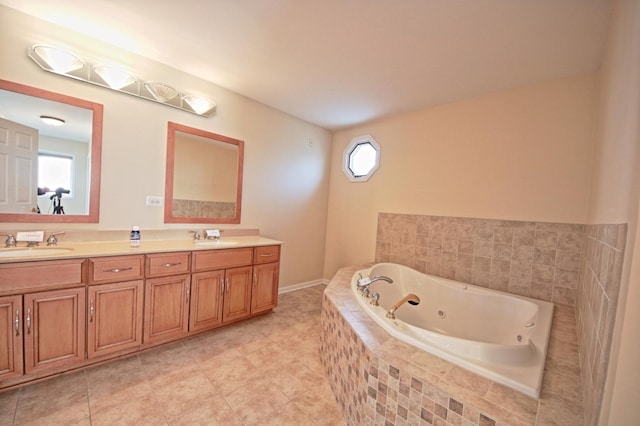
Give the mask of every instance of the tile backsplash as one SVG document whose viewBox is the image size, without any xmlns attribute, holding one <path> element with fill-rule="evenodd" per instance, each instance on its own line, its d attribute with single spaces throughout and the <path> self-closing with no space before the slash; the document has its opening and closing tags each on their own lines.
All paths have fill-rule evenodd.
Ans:
<svg viewBox="0 0 640 426">
<path fill-rule="evenodd" d="M 584 243 L 584 225 L 435 216 L 379 213 L 375 261 L 380 262 L 391 262 L 405 265 L 424 273 L 502 291 L 568 305 L 575 305 L 580 272 L 580 261 Z"/>
</svg>

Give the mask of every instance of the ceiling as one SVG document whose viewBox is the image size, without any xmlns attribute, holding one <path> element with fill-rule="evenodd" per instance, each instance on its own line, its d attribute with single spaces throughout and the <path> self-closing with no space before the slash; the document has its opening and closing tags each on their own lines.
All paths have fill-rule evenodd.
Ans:
<svg viewBox="0 0 640 426">
<path fill-rule="evenodd" d="M 383 117 L 524 85 L 593 71 L 598 68 L 602 55 L 612 2 L 608 0 L 180 0 L 0 0 L 1 4 L 109 43 L 161 63 L 167 64 L 322 127 L 334 130 Z"/>
</svg>

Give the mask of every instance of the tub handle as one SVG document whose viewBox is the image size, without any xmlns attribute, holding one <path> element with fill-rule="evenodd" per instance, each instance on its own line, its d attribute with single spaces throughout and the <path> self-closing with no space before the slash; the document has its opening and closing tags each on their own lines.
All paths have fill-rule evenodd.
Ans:
<svg viewBox="0 0 640 426">
<path fill-rule="evenodd" d="M 529 328 L 534 326 L 536 324 L 533 322 L 531 322 L 527 324 L 526 323 L 525 328 Z"/>
</svg>

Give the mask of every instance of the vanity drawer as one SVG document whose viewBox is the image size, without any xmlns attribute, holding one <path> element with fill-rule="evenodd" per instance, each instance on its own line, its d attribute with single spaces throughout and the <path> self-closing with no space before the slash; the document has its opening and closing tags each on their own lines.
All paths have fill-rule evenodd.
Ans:
<svg viewBox="0 0 640 426">
<path fill-rule="evenodd" d="M 89 284 L 113 282 L 119 282 L 144 278 L 144 255 L 133 255 L 131 256 L 119 256 L 95 258 L 89 259 Z"/>
<path fill-rule="evenodd" d="M 255 248 L 254 253 L 254 258 L 253 263 L 258 264 L 278 262 L 280 259 L 280 245 L 273 245 L 271 246 L 260 246 Z"/>
<path fill-rule="evenodd" d="M 188 273 L 190 269 L 190 252 L 179 252 L 177 253 L 171 253 L 151 254 L 147 255 L 146 272 L 147 277 L 153 277 L 170 275 Z"/>
<path fill-rule="evenodd" d="M 193 272 L 197 272 L 206 270 L 223 269 L 252 265 L 253 256 L 253 248 L 239 248 L 237 249 L 226 249 L 199 251 L 193 252 L 193 263 L 192 268 Z"/>
<path fill-rule="evenodd" d="M 0 264 L 0 295 L 9 294 L 19 292 L 26 292 L 46 290 L 58 288 L 74 287 L 84 283 L 83 277 L 84 277 L 83 271 L 84 259 L 70 259 L 70 260 L 23 262 Z"/>
</svg>

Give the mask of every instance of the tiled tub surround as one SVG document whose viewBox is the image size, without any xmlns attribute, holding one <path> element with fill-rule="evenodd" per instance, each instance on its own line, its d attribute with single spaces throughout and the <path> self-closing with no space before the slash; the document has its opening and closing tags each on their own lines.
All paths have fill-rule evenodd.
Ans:
<svg viewBox="0 0 640 426">
<path fill-rule="evenodd" d="M 564 360 L 561 364 L 568 370 L 581 371 L 585 425 L 597 425 L 606 378 L 621 280 L 627 229 L 627 224 L 610 224 L 588 225 L 517 221 L 379 213 L 375 261 L 400 263 L 429 274 L 499 290 L 554 302 L 558 313 L 559 304 L 575 307 L 579 347 L 571 343 L 561 343 L 579 353 L 579 362 Z M 554 331 L 560 325 L 554 323 Z"/>
<path fill-rule="evenodd" d="M 585 228 L 585 242 L 576 307 L 579 347 L 584 396 L 585 425 L 597 425 L 607 371 L 620 285 L 627 230 L 627 225 L 590 225 Z"/>
<path fill-rule="evenodd" d="M 534 298 L 569 305 L 575 305 L 579 277 L 580 261 L 584 238 L 584 225 L 434 216 L 380 213 L 378 219 L 375 261 L 398 263 L 428 274 Z"/>
<path fill-rule="evenodd" d="M 582 400 L 574 308 L 564 305 L 556 305 L 540 400 L 531 398 L 393 338 L 380 327 L 363 311 L 350 288 L 351 278 L 360 267 L 341 268 L 325 290 L 323 302 L 321 341 L 321 359 L 328 374 L 328 378 L 350 424 L 379 424 L 412 425 L 427 424 L 446 425 L 582 425 Z"/>
</svg>

